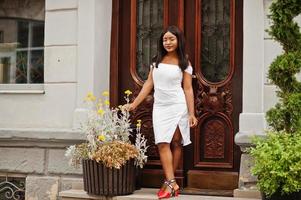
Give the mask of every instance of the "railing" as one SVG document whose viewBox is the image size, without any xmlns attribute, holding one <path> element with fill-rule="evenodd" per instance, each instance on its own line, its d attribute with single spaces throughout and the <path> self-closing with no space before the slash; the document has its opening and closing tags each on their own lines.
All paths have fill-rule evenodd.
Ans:
<svg viewBox="0 0 301 200">
<path fill-rule="evenodd" d="M 19 178 L 11 177 L 5 176 L 7 177 L 0 177 L 0 199 L 3 200 L 24 200 L 25 198 L 25 178 Z"/>
</svg>

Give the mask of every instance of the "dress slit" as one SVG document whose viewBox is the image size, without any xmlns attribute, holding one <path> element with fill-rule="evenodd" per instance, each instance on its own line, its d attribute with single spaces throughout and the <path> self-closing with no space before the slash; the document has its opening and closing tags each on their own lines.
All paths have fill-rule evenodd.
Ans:
<svg viewBox="0 0 301 200">
<path fill-rule="evenodd" d="M 185 129 L 184 124 L 186 118 L 187 121 L 186 112 L 185 110 L 183 113 L 181 113 L 175 121 L 174 125 L 170 126 L 171 128 L 165 132 L 161 132 L 160 134 L 163 134 L 167 137 L 165 137 L 159 141 L 156 142 L 156 144 L 161 143 L 171 143 L 172 140 L 174 135 L 177 128 L 178 127 L 179 127 L 180 135 L 181 133 L 182 140 L 181 142 L 183 146 L 185 146 L 191 143 L 191 142 L 189 138 L 185 137 Z M 186 126 L 188 126 L 188 122 L 186 123 Z M 184 122 L 181 123 L 182 119 Z"/>
</svg>

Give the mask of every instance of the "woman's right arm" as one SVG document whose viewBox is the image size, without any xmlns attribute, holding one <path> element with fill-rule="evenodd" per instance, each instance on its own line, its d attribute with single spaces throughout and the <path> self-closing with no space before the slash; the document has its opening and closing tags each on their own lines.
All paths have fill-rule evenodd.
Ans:
<svg viewBox="0 0 301 200">
<path fill-rule="evenodd" d="M 142 101 L 143 103 L 143 101 L 146 97 L 152 90 L 154 86 L 153 81 L 152 70 L 153 72 L 153 67 L 151 67 L 150 70 L 149 74 L 147 79 L 143 85 L 143 86 L 137 97 L 136 97 L 134 101 L 126 106 L 129 111 L 131 111 L 137 108 Z"/>
</svg>

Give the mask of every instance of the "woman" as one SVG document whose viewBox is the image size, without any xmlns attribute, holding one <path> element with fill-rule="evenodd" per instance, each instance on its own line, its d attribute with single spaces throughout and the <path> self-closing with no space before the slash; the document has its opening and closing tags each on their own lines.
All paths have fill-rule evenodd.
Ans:
<svg viewBox="0 0 301 200">
<path fill-rule="evenodd" d="M 158 51 L 150 70 L 148 77 L 136 99 L 131 104 L 127 104 L 126 107 L 129 111 L 134 110 L 154 88 L 153 124 L 155 139 L 155 143 L 157 144 L 166 180 L 157 194 L 159 198 L 168 198 L 174 196 L 178 196 L 179 192 L 179 187 L 175 180 L 175 172 L 179 163 L 182 151 L 182 147 L 191 143 L 190 138 L 190 127 L 194 127 L 198 124 L 194 112 L 194 99 L 192 85 L 192 67 L 185 52 L 185 42 L 183 34 L 176 26 L 169 26 L 161 35 L 158 42 Z"/>
</svg>

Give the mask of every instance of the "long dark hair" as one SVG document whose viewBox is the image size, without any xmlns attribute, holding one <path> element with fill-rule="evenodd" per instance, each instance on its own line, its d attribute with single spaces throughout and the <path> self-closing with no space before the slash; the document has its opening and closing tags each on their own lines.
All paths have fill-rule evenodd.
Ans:
<svg viewBox="0 0 301 200">
<path fill-rule="evenodd" d="M 189 65 L 188 58 L 188 57 L 185 52 L 185 40 L 183 32 L 177 27 L 175 26 L 168 26 L 161 34 L 159 40 L 158 38 L 158 42 L 157 55 L 153 58 L 153 62 L 155 62 L 155 67 L 157 68 L 159 64 L 163 59 L 163 58 L 167 53 L 163 45 L 163 37 L 165 33 L 169 32 L 176 36 L 178 42 L 177 53 L 179 61 L 179 66 L 183 72 Z"/>
</svg>

